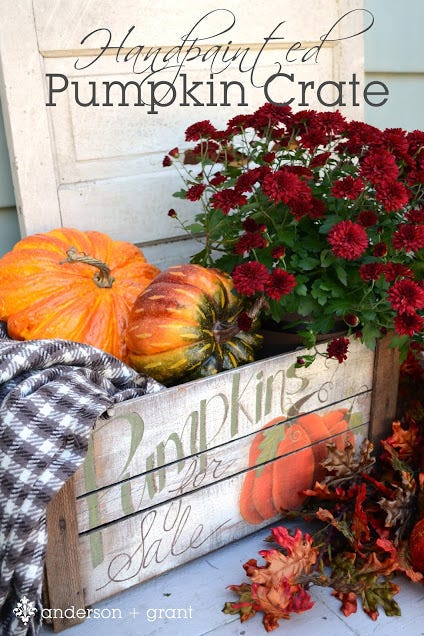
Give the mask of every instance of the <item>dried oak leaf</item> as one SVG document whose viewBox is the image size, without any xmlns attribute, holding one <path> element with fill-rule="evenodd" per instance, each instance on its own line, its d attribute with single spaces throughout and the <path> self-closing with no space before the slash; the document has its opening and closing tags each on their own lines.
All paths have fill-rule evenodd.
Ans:
<svg viewBox="0 0 424 636">
<path fill-rule="evenodd" d="M 382 455 L 382 460 L 390 462 L 392 469 L 396 472 L 401 472 L 408 469 L 408 464 L 400 458 L 398 451 L 390 444 L 389 444 L 384 440 L 382 440 L 381 443 L 385 452 Z"/>
<path fill-rule="evenodd" d="M 309 497 L 315 497 L 321 500 L 335 501 L 339 502 L 351 498 L 351 495 L 347 493 L 341 488 L 337 488 L 330 490 L 327 484 L 323 482 L 316 481 L 314 486 L 310 489 L 303 490 L 303 494 Z"/>
<path fill-rule="evenodd" d="M 393 542 L 388 539 L 382 538 L 376 539 L 376 545 L 384 551 L 390 554 L 391 562 L 390 566 L 393 572 L 398 571 L 403 573 L 412 581 L 416 583 L 422 580 L 424 576 L 421 572 L 416 571 L 411 564 L 409 557 L 408 545 L 408 541 L 406 540 L 395 546 Z M 388 567 L 388 563 L 386 560 L 386 571 Z"/>
<path fill-rule="evenodd" d="M 278 619 L 289 619 L 291 613 L 300 613 L 308 610 L 312 608 L 314 604 L 308 592 L 300 584 L 290 584 L 287 579 L 283 578 L 275 585 L 269 586 L 253 583 L 251 587 L 252 599 L 264 614 L 263 623 L 267 632 L 274 630 L 279 626 Z"/>
<path fill-rule="evenodd" d="M 226 602 L 222 611 L 227 614 L 239 614 L 241 623 L 253 617 L 260 608 L 256 606 L 251 595 L 251 585 L 247 583 L 243 583 L 240 585 L 231 585 L 227 587 L 239 595 L 239 601 L 231 602 Z"/>
<path fill-rule="evenodd" d="M 312 544 L 312 538 L 298 529 L 291 535 L 285 527 L 281 526 L 272 529 L 272 538 L 285 552 L 275 549 L 262 551 L 258 553 L 266 560 L 266 565 L 260 567 L 255 559 L 251 559 L 242 566 L 253 583 L 229 587 L 240 595 L 240 602 L 225 604 L 223 611 L 232 614 L 239 613 L 241 621 L 247 620 L 258 611 L 262 611 L 264 615 L 263 623 L 267 631 L 271 631 L 277 628 L 279 619 L 289 619 L 291 613 L 298 613 L 308 610 L 313 606 L 313 602 L 309 594 L 298 579 L 309 573 L 317 558 L 318 550 Z"/>
<path fill-rule="evenodd" d="M 316 518 L 323 522 L 326 522 L 332 524 L 336 521 L 333 515 L 329 510 L 319 507 L 315 514 Z"/>
<path fill-rule="evenodd" d="M 399 531 L 394 535 L 398 537 L 401 536 L 403 529 L 410 519 L 413 512 L 413 508 L 416 489 L 416 483 L 412 473 L 409 471 L 404 470 L 401 472 L 402 486 L 393 485 L 393 499 L 381 498 L 378 502 L 380 508 L 386 513 L 385 524 L 388 527 L 392 527 L 399 526 Z"/>
<path fill-rule="evenodd" d="M 375 462 L 375 458 L 371 456 L 373 449 L 373 445 L 371 441 L 366 438 L 362 441 L 359 451 L 359 455 L 357 457 L 353 444 L 347 441 L 344 450 L 339 451 L 334 442 L 327 444 L 328 452 L 327 458 L 321 464 L 331 474 L 326 476 L 324 482 L 333 486 L 347 481 L 351 481 L 360 478 L 362 474 L 368 472 Z"/>
<path fill-rule="evenodd" d="M 361 595 L 362 602 L 364 611 L 369 615 L 372 620 L 376 620 L 379 614 L 377 609 L 379 605 L 384 609 L 386 616 L 400 616 L 401 612 L 399 605 L 392 597 L 400 591 L 400 587 L 391 581 L 387 580 L 381 581 L 374 579 L 371 584 L 364 589 Z"/>
<path fill-rule="evenodd" d="M 303 535 L 298 528 L 292 536 L 284 526 L 272 528 L 272 538 L 284 549 L 287 554 L 283 554 L 280 550 L 273 549 L 260 551 L 259 553 L 268 564 L 264 566 L 258 566 L 255 559 L 250 560 L 243 566 L 247 575 L 253 582 L 268 585 L 276 585 L 283 578 L 287 579 L 290 583 L 295 583 L 301 575 L 309 573 L 317 559 L 318 549 L 312 545 L 312 538 L 307 534 Z"/>
<path fill-rule="evenodd" d="M 351 614 L 356 613 L 357 609 L 357 595 L 353 592 L 342 592 L 337 590 L 333 590 L 332 595 L 334 596 L 342 602 L 341 610 L 346 617 L 350 616 Z"/>
<path fill-rule="evenodd" d="M 397 450 L 400 460 L 408 460 L 413 456 L 418 440 L 420 432 L 416 422 L 412 421 L 407 429 L 403 428 L 400 421 L 393 421 L 392 426 L 393 434 L 385 439 L 385 442 Z"/>
<path fill-rule="evenodd" d="M 357 553 L 345 553 L 337 555 L 333 562 L 333 568 L 331 584 L 334 589 L 333 595 L 342 600 L 342 611 L 348 615 L 354 611 L 353 594 L 361 598 L 363 608 L 373 621 L 378 618 L 378 606 L 382 607 L 388 616 L 400 615 L 400 609 L 393 597 L 401 588 L 385 577 L 387 573 L 392 573 L 392 558 L 381 562 L 375 553 L 371 553 L 365 562 Z"/>
<path fill-rule="evenodd" d="M 354 535 L 350 527 L 350 525 L 346 520 L 342 519 L 336 519 L 330 511 L 326 509 L 320 508 L 315 512 L 315 517 L 323 522 L 328 523 L 343 535 L 352 546 L 355 541 Z"/>
<path fill-rule="evenodd" d="M 362 541 L 370 541 L 370 530 L 367 515 L 363 508 L 363 504 L 366 500 L 367 491 L 366 490 L 366 484 L 362 483 L 358 489 L 358 493 L 355 502 L 355 504 L 351 527 L 354 538 L 354 548 L 360 550 L 363 546 Z"/>
</svg>

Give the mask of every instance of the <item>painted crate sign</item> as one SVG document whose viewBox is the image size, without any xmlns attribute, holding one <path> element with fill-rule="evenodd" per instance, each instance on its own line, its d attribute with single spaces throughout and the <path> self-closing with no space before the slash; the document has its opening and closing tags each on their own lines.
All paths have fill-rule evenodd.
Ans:
<svg viewBox="0 0 424 636">
<path fill-rule="evenodd" d="M 321 357 L 310 368 L 295 368 L 299 351 L 261 360 L 234 370 L 178 386 L 117 405 L 111 417 L 97 421 L 85 462 L 68 486 L 68 493 L 59 495 L 49 514 L 49 545 L 47 559 L 47 585 L 51 607 L 70 604 L 69 586 L 62 601 L 57 596 L 56 572 L 67 556 L 75 561 L 70 545 L 77 547 L 78 562 L 74 579 L 75 597 L 80 606 L 86 606 L 164 572 L 254 531 L 278 518 L 280 507 L 289 508 L 299 504 L 298 491 L 311 485 L 320 474 L 319 462 L 323 459 L 329 440 L 343 445 L 345 440 L 369 434 L 377 383 L 386 387 L 387 399 L 382 396 L 378 409 L 393 410 L 393 353 L 387 349 L 378 356 L 356 341 L 351 341 L 349 362 L 343 364 Z M 376 357 L 386 369 L 384 381 L 376 376 Z"/>
</svg>

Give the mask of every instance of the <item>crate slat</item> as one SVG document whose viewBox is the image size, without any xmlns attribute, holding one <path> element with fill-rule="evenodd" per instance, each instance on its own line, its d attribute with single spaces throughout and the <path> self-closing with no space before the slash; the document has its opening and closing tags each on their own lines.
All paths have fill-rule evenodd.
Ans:
<svg viewBox="0 0 424 636">
<path fill-rule="evenodd" d="M 151 470 L 145 470 L 140 475 L 129 478 L 124 475 L 117 483 L 79 496 L 76 502 L 79 532 L 84 532 L 97 526 L 117 520 L 122 517 L 154 507 L 175 496 L 188 493 L 244 471 L 248 468 L 249 449 L 257 433 L 256 431 L 244 437 L 229 441 L 204 452 L 186 457 L 179 461 L 163 463 L 156 453 L 158 467 Z M 370 390 L 333 405 L 330 409 L 324 407 L 313 412 L 318 415 L 323 415 L 330 410 L 346 411 L 346 418 L 353 430 L 368 428 L 371 399 Z M 290 425 L 298 420 L 293 418 L 272 427 L 274 434 L 282 438 Z M 333 436 L 329 436 L 323 443 L 331 441 Z M 140 445 L 140 454 L 144 448 Z"/>
<path fill-rule="evenodd" d="M 260 474 L 249 458 L 251 444 L 260 430 L 273 419 L 275 435 L 289 430 L 298 416 L 315 413 L 319 415 L 345 408 L 351 419 L 350 427 L 357 440 L 367 435 L 376 439 L 384 435 L 395 414 L 399 365 L 394 352 L 382 341 L 374 353 L 352 338 L 347 362 L 342 364 L 320 356 L 311 367 L 296 369 L 294 365 L 302 350 L 258 361 L 230 371 L 167 389 L 157 394 L 146 396 L 117 405 L 110 419 L 99 418 L 92 435 L 91 446 L 86 461 L 73 478 L 74 494 L 67 493 L 67 507 L 72 506 L 79 532 L 74 531 L 73 543 L 78 546 L 80 563 L 74 563 L 72 576 L 84 590 L 84 604 L 89 605 L 205 554 L 279 519 L 268 517 L 261 522 L 245 520 L 240 511 L 241 490 L 249 474 Z M 314 445 L 304 445 L 291 455 L 291 471 L 302 454 L 321 447 L 328 440 L 318 439 Z M 282 455 L 278 450 L 264 464 L 269 473 L 287 464 L 287 457 Z M 49 541 L 49 551 L 60 551 L 60 544 Z M 299 485 L 306 488 L 304 476 L 299 468 Z M 70 605 L 66 590 L 61 602 Z M 57 553 L 54 562 L 59 564 L 61 555 Z"/>
<path fill-rule="evenodd" d="M 146 469 L 146 459 L 153 453 L 156 467 L 158 443 L 171 439 L 166 445 L 166 461 L 179 460 L 257 431 L 269 420 L 280 415 L 287 417 L 314 410 L 343 400 L 372 388 L 374 354 L 354 339 L 350 344 L 349 364 L 339 364 L 336 360 L 320 357 L 308 368 L 295 369 L 294 365 L 302 350 L 262 360 L 210 377 L 179 385 L 161 392 L 117 405 L 112 420 L 99 420 L 94 431 L 91 450 L 84 471 L 78 471 L 75 480 L 76 495 L 80 496 L 89 490 L 114 484 L 119 481 L 124 473 L 129 477 L 143 473 Z M 92 456 L 96 457 L 95 483 L 92 471 L 87 466 Z M 319 350 L 325 350 L 325 345 L 320 345 Z"/>
<path fill-rule="evenodd" d="M 240 495 L 249 472 L 256 473 L 257 468 L 251 468 L 201 488 L 165 501 L 145 511 L 114 522 L 93 531 L 81 534 L 79 540 L 81 559 L 81 576 L 84 581 L 86 604 L 92 604 L 210 552 L 270 524 L 273 520 L 279 522 L 280 514 L 265 517 L 262 522 L 253 524 L 245 521 L 240 512 Z M 290 465 L 287 467 L 287 455 L 280 457 L 268 464 L 274 470 L 281 461 L 292 473 L 290 479 L 292 489 L 298 491 L 313 485 L 301 471 L 296 473 L 297 456 L 305 449 L 300 449 L 290 456 Z M 102 546 L 102 561 L 93 566 L 93 546 Z M 357 436 L 363 438 L 367 429 L 362 426 L 355 429 Z M 347 437 L 343 433 L 332 439 Z"/>
</svg>

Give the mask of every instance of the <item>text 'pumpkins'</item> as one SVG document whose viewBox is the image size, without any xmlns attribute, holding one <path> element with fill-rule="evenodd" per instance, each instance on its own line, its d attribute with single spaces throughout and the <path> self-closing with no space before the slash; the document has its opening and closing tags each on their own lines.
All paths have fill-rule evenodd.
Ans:
<svg viewBox="0 0 424 636">
<path fill-rule="evenodd" d="M 0 259 L 0 319 L 6 321 L 10 337 L 22 340 L 50 338 L 62 338 L 95 346 L 125 361 L 127 357 L 125 334 L 129 313 L 137 296 L 159 272 L 158 268 L 148 263 L 140 250 L 133 244 L 114 240 L 105 234 L 94 231 L 81 231 L 70 228 L 59 228 L 46 233 L 34 234 L 19 241 L 12 250 Z"/>
<path fill-rule="evenodd" d="M 237 319 L 243 307 L 239 298 L 233 291 L 233 284 L 230 276 L 217 270 L 193 264 L 173 266 L 158 275 L 137 299 L 130 315 L 127 339 L 129 362 L 136 370 L 144 372 L 163 384 L 167 385 L 217 373 L 254 360 L 254 351 L 261 343 L 262 337 L 252 331 L 248 332 L 238 330 Z"/>
</svg>

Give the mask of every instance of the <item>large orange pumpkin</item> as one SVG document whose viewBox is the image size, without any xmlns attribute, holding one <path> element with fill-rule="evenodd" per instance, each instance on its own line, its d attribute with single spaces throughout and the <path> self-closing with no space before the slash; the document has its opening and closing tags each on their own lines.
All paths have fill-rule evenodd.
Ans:
<svg viewBox="0 0 424 636">
<path fill-rule="evenodd" d="M 16 244 L 13 250 L 0 259 L 0 319 L 7 321 L 8 333 L 12 338 L 24 340 L 43 338 L 62 338 L 96 346 L 126 361 L 127 355 L 125 336 L 129 312 L 137 296 L 159 272 L 158 268 L 148 263 L 140 250 L 134 244 L 113 240 L 105 234 L 93 231 L 85 232 L 70 228 L 59 228 L 46 233 L 34 234 L 23 239 Z"/>
<path fill-rule="evenodd" d="M 243 309 L 242 301 L 233 291 L 233 284 L 230 276 L 217 270 L 193 264 L 185 264 L 172 267 L 161 273 L 138 297 L 130 315 L 127 337 L 130 364 L 137 370 L 144 372 L 165 385 L 169 385 L 233 368 L 254 360 L 254 351 L 261 343 L 262 337 L 253 331 L 246 332 L 238 330 L 237 319 Z"/>
<path fill-rule="evenodd" d="M 284 418 L 278 417 L 265 424 L 253 440 L 249 452 L 249 469 L 244 479 L 239 502 L 241 515 L 248 523 L 255 525 L 274 517 L 283 509 L 295 509 L 300 507 L 306 498 L 302 491 L 312 486 L 315 480 L 323 477 L 324 470 L 320 464 L 326 456 L 326 442 L 333 440 L 340 451 L 344 448 L 346 437 L 353 442 L 353 436 L 349 429 L 347 409 L 338 409 L 321 415 L 315 413 L 304 415 L 284 426 L 277 426 Z"/>
</svg>

